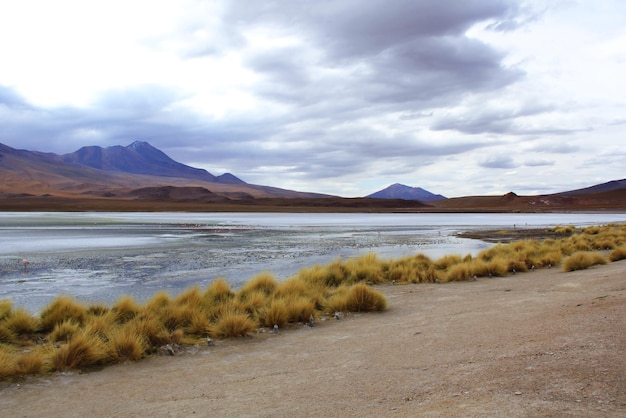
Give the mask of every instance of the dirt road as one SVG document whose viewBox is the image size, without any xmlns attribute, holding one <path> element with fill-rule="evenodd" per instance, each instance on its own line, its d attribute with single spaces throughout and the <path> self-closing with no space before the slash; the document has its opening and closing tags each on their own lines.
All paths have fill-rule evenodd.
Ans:
<svg viewBox="0 0 626 418">
<path fill-rule="evenodd" d="M 388 296 L 390 310 L 380 314 L 360 314 L 319 322 L 315 327 L 280 331 L 278 335 L 258 334 L 241 341 L 219 341 L 212 347 L 202 346 L 175 357 L 156 356 L 137 363 L 117 365 L 94 373 L 61 375 L 5 386 L 0 391 L 0 410 L 3 416 L 22 417 L 137 416 L 168 417 L 206 416 L 233 417 L 356 416 L 360 417 L 407 416 L 456 417 L 501 416 L 516 417 L 539 416 L 626 416 L 626 261 L 578 272 L 567 273 L 554 269 L 465 283 L 380 287 Z"/>
</svg>

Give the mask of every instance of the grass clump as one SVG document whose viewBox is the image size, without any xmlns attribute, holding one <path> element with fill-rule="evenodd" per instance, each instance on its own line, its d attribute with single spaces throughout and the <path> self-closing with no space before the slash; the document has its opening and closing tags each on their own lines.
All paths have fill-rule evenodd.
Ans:
<svg viewBox="0 0 626 418">
<path fill-rule="evenodd" d="M 130 296 L 122 296 L 112 307 L 111 311 L 114 315 L 115 321 L 119 323 L 125 323 L 134 318 L 141 310 L 140 305 Z"/>
<path fill-rule="evenodd" d="M 6 327 L 19 336 L 27 336 L 35 333 L 40 329 L 39 321 L 23 308 L 19 308 L 12 312 L 10 316 L 3 321 Z"/>
<path fill-rule="evenodd" d="M 205 292 L 203 296 L 205 300 L 212 305 L 217 304 L 224 303 L 234 297 L 234 293 L 231 288 L 227 281 L 223 278 L 216 278 L 208 287 Z"/>
<path fill-rule="evenodd" d="M 565 259 L 563 263 L 563 269 L 568 272 L 586 269 L 595 265 L 607 264 L 607 259 L 599 253 L 589 252 L 577 252 Z"/>
<path fill-rule="evenodd" d="M 87 314 L 86 309 L 83 305 L 71 298 L 66 296 L 59 296 L 43 310 L 40 316 L 41 326 L 44 331 L 50 331 L 58 324 L 70 320 L 74 321 L 75 323 L 82 324 L 85 319 Z"/>
<path fill-rule="evenodd" d="M 213 324 L 210 330 L 210 336 L 217 338 L 243 337 L 257 328 L 257 323 L 252 320 L 248 315 L 234 311 L 232 311 L 220 316 L 220 317 L 215 324 Z"/>
<path fill-rule="evenodd" d="M 0 300 L 0 321 L 6 318 L 11 315 L 13 305 L 11 300 Z"/>
<path fill-rule="evenodd" d="M 104 342 L 94 335 L 83 332 L 73 337 L 68 343 L 63 345 L 56 351 L 52 357 L 52 368 L 59 371 L 75 369 L 82 369 L 99 365 L 106 363 L 109 358 L 108 350 Z"/>
<path fill-rule="evenodd" d="M 613 262 L 621 260 L 626 259 L 626 246 L 622 246 L 615 248 L 609 255 L 609 261 Z"/>
<path fill-rule="evenodd" d="M 244 285 L 239 292 L 239 294 L 244 296 L 250 293 L 259 293 L 265 296 L 269 296 L 274 292 L 278 285 L 276 278 L 269 272 L 265 272 L 259 274 L 244 284 Z"/>
<path fill-rule="evenodd" d="M 289 322 L 289 314 L 288 310 L 287 305 L 283 299 L 274 299 L 270 304 L 262 313 L 260 317 L 260 321 L 262 326 L 271 327 L 277 325 L 280 327 L 284 326 L 285 324 Z"/>
<path fill-rule="evenodd" d="M 81 328 L 79 324 L 74 322 L 70 319 L 56 325 L 50 334 L 49 338 L 51 342 L 68 341 L 75 335 L 79 332 Z"/>
<path fill-rule="evenodd" d="M 365 312 L 382 311 L 387 308 L 387 300 L 383 294 L 362 283 L 357 283 L 348 290 L 346 297 L 346 305 L 348 310 L 354 312 Z"/>
<path fill-rule="evenodd" d="M 16 355 L 11 351 L 7 349 L 0 346 L 0 379 L 4 380 L 13 376 L 17 375 Z"/>
<path fill-rule="evenodd" d="M 44 354 L 39 350 L 25 352 L 20 354 L 15 357 L 15 362 L 16 374 L 23 375 L 31 375 L 39 373 L 44 371 L 45 361 Z"/>
<path fill-rule="evenodd" d="M 134 327 L 130 326 L 126 326 L 124 327 L 115 329 L 110 335 L 109 338 L 108 347 L 109 355 L 113 362 L 119 363 L 125 361 L 136 361 L 143 357 L 145 348 L 144 336 Z"/>
</svg>

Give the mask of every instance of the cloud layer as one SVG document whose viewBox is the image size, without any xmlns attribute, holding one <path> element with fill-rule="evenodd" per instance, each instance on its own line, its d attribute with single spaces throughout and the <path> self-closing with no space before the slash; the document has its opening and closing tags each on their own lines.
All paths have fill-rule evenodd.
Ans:
<svg viewBox="0 0 626 418">
<path fill-rule="evenodd" d="M 364 196 L 395 182 L 420 187 L 449 196 L 503 193 L 512 190 L 520 194 L 547 193 L 582 187 L 623 177 L 626 158 L 621 146 L 624 98 L 617 91 L 625 91 L 626 33 L 616 16 L 625 14 L 626 6 L 614 0 L 588 5 L 555 2 L 549 9 L 538 3 L 497 0 L 465 1 L 350 0 L 306 2 L 280 0 L 262 2 L 136 2 L 129 8 L 117 0 L 92 8 L 80 2 L 60 1 L 43 21 L 32 12 L 34 6 L 47 7 L 45 2 L 0 6 L 0 52 L 9 64 L 0 69 L 0 142 L 18 148 L 65 153 L 86 145 L 125 145 L 135 140 L 146 140 L 178 161 L 219 174 L 228 171 L 249 182 L 292 189 L 350 196 Z"/>
</svg>

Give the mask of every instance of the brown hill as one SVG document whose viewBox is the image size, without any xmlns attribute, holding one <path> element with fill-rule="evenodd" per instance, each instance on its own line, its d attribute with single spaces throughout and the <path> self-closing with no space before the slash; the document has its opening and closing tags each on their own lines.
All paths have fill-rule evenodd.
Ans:
<svg viewBox="0 0 626 418">
<path fill-rule="evenodd" d="M 442 211 L 494 212 L 541 212 L 599 210 L 622 211 L 626 209 L 626 188 L 597 193 L 585 193 L 577 195 L 566 193 L 532 196 L 519 196 L 512 192 L 499 196 L 472 196 L 453 198 L 431 202 L 432 207 Z"/>
</svg>

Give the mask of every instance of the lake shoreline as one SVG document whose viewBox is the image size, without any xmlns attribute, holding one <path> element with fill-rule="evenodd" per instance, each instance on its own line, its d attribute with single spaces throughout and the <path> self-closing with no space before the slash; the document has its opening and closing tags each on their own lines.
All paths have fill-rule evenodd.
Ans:
<svg viewBox="0 0 626 418">
<path fill-rule="evenodd" d="M 20 384 L 2 384 L 0 406 L 7 415 L 32 416 L 189 416 L 194 414 L 221 416 L 364 416 L 555 416 L 617 416 L 626 412 L 626 363 L 623 356 L 626 338 L 621 325 L 626 314 L 626 295 L 624 276 L 626 261 L 621 261 L 567 274 L 559 269 L 545 269 L 498 278 L 445 284 L 388 285 L 375 287 L 388 295 L 389 309 L 384 313 L 348 315 L 341 320 L 320 321 L 314 326 L 282 330 L 277 335 L 264 333 L 243 339 L 216 341 L 214 346 L 198 346 L 178 356 L 155 356 L 139 362 L 122 364 L 90 373 L 68 373 L 28 379 Z"/>
</svg>

